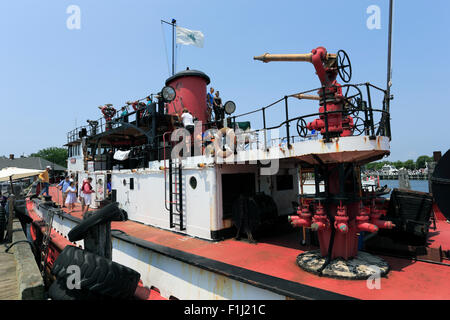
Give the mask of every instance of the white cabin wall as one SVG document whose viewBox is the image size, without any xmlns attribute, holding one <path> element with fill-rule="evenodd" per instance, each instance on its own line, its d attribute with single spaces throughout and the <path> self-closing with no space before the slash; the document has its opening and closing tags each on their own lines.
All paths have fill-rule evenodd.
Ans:
<svg viewBox="0 0 450 320">
<path fill-rule="evenodd" d="M 273 187 L 272 190 L 272 196 L 277 206 L 278 210 L 278 215 L 285 215 L 292 214 L 294 210 L 291 202 L 295 202 L 299 203 L 299 187 L 297 182 L 298 180 L 298 168 L 280 168 L 279 174 L 287 174 L 292 175 L 293 179 L 293 189 L 287 190 L 277 190 L 276 177 L 272 176 Z"/>
<path fill-rule="evenodd" d="M 112 188 L 117 190 L 117 201 L 123 209 L 127 211 L 129 219 L 135 221 L 150 225 L 156 226 L 161 228 L 184 232 L 190 235 L 206 239 L 211 239 L 211 229 L 216 225 L 211 221 L 215 221 L 216 212 L 214 203 L 216 198 L 215 173 L 214 168 L 207 167 L 200 169 L 183 169 L 183 179 L 182 184 L 183 192 L 183 211 L 185 231 L 180 231 L 178 227 L 171 229 L 169 225 L 169 212 L 165 207 L 164 197 L 165 187 L 164 171 L 146 171 L 129 172 L 113 172 L 111 179 Z M 188 180 L 193 176 L 197 181 L 197 186 L 194 190 L 190 185 Z M 134 177 L 134 190 L 130 190 L 129 180 Z M 177 222 L 178 216 L 173 220 Z M 170 200 L 167 193 L 167 201 Z M 122 184 L 125 179 L 126 185 Z"/>
<path fill-rule="evenodd" d="M 68 164 L 67 169 L 69 173 L 76 173 L 84 170 L 84 167 L 83 156 L 79 155 L 81 156 L 75 156 L 68 158 Z M 72 163 L 72 161 L 75 161 L 75 163 Z M 72 159 L 74 160 L 71 160 Z"/>
</svg>

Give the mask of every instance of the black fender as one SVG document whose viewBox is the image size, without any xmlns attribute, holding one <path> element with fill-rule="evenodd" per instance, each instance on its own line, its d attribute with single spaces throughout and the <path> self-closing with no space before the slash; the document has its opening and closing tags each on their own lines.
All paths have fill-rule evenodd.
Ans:
<svg viewBox="0 0 450 320">
<path fill-rule="evenodd" d="M 68 237 L 71 242 L 82 240 L 86 235 L 90 228 L 99 224 L 104 223 L 110 221 L 120 221 L 124 220 L 125 214 L 123 210 L 118 207 L 118 202 L 114 203 L 111 203 L 100 209 L 95 211 L 88 217 L 83 220 L 80 224 L 73 228 L 71 230 L 68 234 Z"/>
</svg>

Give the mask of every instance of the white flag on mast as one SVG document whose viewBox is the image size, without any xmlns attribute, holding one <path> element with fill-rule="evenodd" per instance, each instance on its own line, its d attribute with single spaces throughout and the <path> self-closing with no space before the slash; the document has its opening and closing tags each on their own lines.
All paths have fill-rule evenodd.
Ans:
<svg viewBox="0 0 450 320">
<path fill-rule="evenodd" d="M 193 45 L 200 48 L 203 48 L 204 38 L 204 34 L 200 31 L 196 31 L 176 26 L 176 43 L 179 43 L 185 45 Z"/>
</svg>

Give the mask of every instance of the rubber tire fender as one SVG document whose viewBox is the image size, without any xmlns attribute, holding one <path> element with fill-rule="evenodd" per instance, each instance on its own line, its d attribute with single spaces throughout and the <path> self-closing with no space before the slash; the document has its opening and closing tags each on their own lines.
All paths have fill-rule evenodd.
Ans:
<svg viewBox="0 0 450 320">
<path fill-rule="evenodd" d="M 94 254 L 74 246 L 67 245 L 55 261 L 52 268 L 51 273 L 59 279 L 65 279 L 71 274 L 66 272 L 69 265 L 77 265 L 80 269 L 80 285 L 81 289 L 88 290 L 96 293 L 102 295 L 117 299 L 131 299 L 134 295 L 136 289 L 140 278 L 140 274 L 134 270 L 125 266 Z"/>
<path fill-rule="evenodd" d="M 48 293 L 49 297 L 53 300 L 105 300 L 106 298 L 102 296 L 89 291 L 90 290 L 76 289 L 68 289 L 64 279 L 57 279 L 50 285 Z"/>
<path fill-rule="evenodd" d="M 71 229 L 72 230 L 68 233 L 68 237 L 71 242 L 82 240 L 86 235 L 90 228 L 98 224 L 109 221 L 119 221 L 123 220 L 124 215 L 123 211 L 118 207 L 118 203 L 111 203 L 96 211 L 89 217 L 85 219 L 78 225 Z"/>
</svg>

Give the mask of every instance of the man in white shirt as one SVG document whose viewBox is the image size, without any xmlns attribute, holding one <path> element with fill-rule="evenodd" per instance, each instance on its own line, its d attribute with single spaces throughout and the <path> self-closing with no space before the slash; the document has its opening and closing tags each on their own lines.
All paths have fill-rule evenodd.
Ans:
<svg viewBox="0 0 450 320">
<path fill-rule="evenodd" d="M 181 118 L 184 128 L 186 128 L 190 133 L 192 135 L 194 131 L 194 126 L 193 117 L 187 109 L 183 109 L 183 114 L 182 112 Z"/>
<path fill-rule="evenodd" d="M 194 120 L 192 115 L 185 107 L 180 118 L 182 122 L 185 129 L 189 131 L 191 137 L 193 135 L 194 131 Z M 188 154 L 190 154 L 192 145 L 191 143 L 192 139 L 191 138 L 186 140 L 187 146 L 186 144 L 187 151 L 188 149 Z"/>
</svg>

